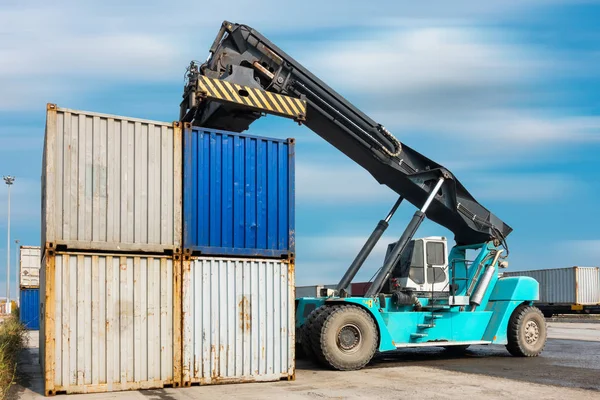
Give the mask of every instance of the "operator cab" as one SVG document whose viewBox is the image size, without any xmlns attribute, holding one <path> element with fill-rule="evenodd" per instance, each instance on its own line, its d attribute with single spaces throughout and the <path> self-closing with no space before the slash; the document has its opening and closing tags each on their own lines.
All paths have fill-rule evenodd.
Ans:
<svg viewBox="0 0 600 400">
<path fill-rule="evenodd" d="M 449 292 L 449 281 L 447 260 L 448 256 L 446 237 L 426 237 L 411 240 L 392 271 L 390 278 L 392 287 L 396 286 L 402 290 L 408 289 L 417 292 L 439 292 L 437 293 Z M 396 243 L 395 242 L 388 245 L 386 257 L 390 254 Z"/>
</svg>

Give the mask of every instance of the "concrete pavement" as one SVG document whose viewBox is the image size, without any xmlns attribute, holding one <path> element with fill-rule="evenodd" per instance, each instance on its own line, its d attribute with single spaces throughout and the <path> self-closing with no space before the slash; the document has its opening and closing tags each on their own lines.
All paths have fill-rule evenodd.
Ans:
<svg viewBox="0 0 600 400">
<path fill-rule="evenodd" d="M 533 359 L 515 359 L 508 355 L 503 346 L 476 346 L 463 356 L 449 356 L 441 350 L 409 350 L 396 353 L 374 363 L 364 370 L 344 372 L 323 370 L 308 362 L 299 359 L 295 381 L 226 385 L 80 395 L 56 396 L 56 400 L 135 399 L 169 400 L 184 399 L 316 399 L 392 399 L 396 398 L 429 399 L 481 398 L 492 399 L 519 398 L 554 399 L 600 399 L 600 383 L 597 379 L 600 373 L 600 351 L 597 343 L 600 339 L 600 324 L 567 324 L 550 322 L 549 327 L 549 339 L 547 348 L 541 357 Z M 23 356 L 22 370 L 27 376 L 21 385 L 16 385 L 10 397 L 27 400 L 43 399 L 41 375 L 39 371 L 37 341 L 33 332 L 30 348 Z"/>
</svg>

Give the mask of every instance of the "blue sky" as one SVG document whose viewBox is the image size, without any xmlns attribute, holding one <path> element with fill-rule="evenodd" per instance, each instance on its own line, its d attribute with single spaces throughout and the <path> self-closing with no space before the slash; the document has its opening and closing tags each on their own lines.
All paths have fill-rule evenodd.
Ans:
<svg viewBox="0 0 600 400">
<path fill-rule="evenodd" d="M 381 2 L 376 8 L 364 1 L 305 1 L 295 10 L 271 0 L 258 3 L 235 1 L 206 5 L 198 1 L 105 1 L 92 5 L 76 1 L 54 2 L 7 0 L 0 5 L 0 173 L 15 175 L 11 238 L 30 245 L 39 244 L 41 155 L 47 101 L 64 107 L 168 121 L 177 119 L 185 68 L 191 59 L 203 60 L 223 19 L 252 25 L 407 144 L 451 169 L 477 199 L 515 229 L 509 237 L 511 270 L 591 265 L 600 265 L 600 213 L 597 208 L 600 186 L 597 163 L 600 143 L 600 6 L 596 1 L 529 0 L 428 2 L 426 6 L 407 1 Z M 297 139 L 297 284 L 336 283 L 377 222 L 395 201 L 394 194 L 307 128 L 269 116 L 252 126 L 250 133 Z M 358 279 L 368 279 L 380 265 L 386 244 L 398 237 L 415 207 L 405 203 Z M 0 185 L 0 293 L 4 296 L 6 247 L 6 186 Z M 441 227 L 426 222 L 417 235 L 451 235 Z"/>
</svg>

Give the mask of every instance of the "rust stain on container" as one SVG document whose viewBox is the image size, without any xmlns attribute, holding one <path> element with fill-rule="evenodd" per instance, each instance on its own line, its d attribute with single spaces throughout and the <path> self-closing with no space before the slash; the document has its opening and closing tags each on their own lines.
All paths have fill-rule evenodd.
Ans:
<svg viewBox="0 0 600 400">
<path fill-rule="evenodd" d="M 44 295 L 45 305 L 51 305 L 45 308 L 44 321 L 44 353 L 42 356 L 44 359 L 43 370 L 44 368 L 44 390 L 46 397 L 55 393 L 54 377 L 55 371 L 55 345 L 56 341 L 55 332 L 55 286 L 55 256 L 54 251 L 50 250 L 46 252 L 44 263 L 42 262 L 44 285 Z"/>
<path fill-rule="evenodd" d="M 210 354 L 211 352 L 211 358 L 214 362 L 213 366 L 212 367 L 212 373 L 211 375 L 213 379 L 216 379 L 218 376 L 217 365 L 218 358 L 216 355 L 216 349 L 214 343 L 211 347 Z"/>
<path fill-rule="evenodd" d="M 242 330 L 249 334 L 251 332 L 252 324 L 251 307 L 251 303 L 249 299 L 244 295 L 243 295 L 241 300 L 238 305 L 240 310 L 240 325 L 242 328 Z"/>
<path fill-rule="evenodd" d="M 44 327 L 40 331 L 41 346 L 40 357 L 44 362 L 43 369 L 46 395 L 54 395 L 58 393 L 85 393 L 157 388 L 167 386 L 180 387 L 181 351 L 175 343 L 180 322 L 174 321 L 172 311 L 159 320 L 157 309 L 170 310 L 177 307 L 173 302 L 178 266 L 167 257 L 101 255 L 91 252 L 76 253 L 47 250 L 46 254 L 43 284 L 44 302 L 42 306 Z M 70 311 L 81 305 L 92 311 L 87 317 Z M 133 368 L 147 368 L 148 374 L 139 378 Z M 149 340 L 143 348 L 131 348 L 140 340 Z M 79 358 L 79 354 L 88 351 L 91 343 L 92 357 Z M 69 359 L 77 353 L 77 361 L 74 365 Z M 146 335 L 140 336 L 140 330 L 146 331 Z M 140 272 L 144 278 L 136 278 Z M 71 269 L 76 270 L 76 274 L 70 273 Z M 77 296 L 70 295 L 76 290 Z"/>
<path fill-rule="evenodd" d="M 294 279 L 290 272 L 294 271 L 293 259 L 254 259 L 222 258 L 202 256 L 183 263 L 183 306 L 184 326 L 183 331 L 184 365 L 197 365 L 191 376 L 185 376 L 185 387 L 194 384 L 218 384 L 289 379 L 294 372 L 294 336 L 293 331 Z M 218 312 L 213 309 L 214 304 L 219 304 Z M 268 283 L 267 291 L 262 283 Z"/>
</svg>

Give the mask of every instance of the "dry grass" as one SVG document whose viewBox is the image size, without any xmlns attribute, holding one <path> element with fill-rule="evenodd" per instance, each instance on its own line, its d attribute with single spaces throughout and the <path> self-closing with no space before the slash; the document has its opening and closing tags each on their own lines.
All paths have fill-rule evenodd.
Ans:
<svg viewBox="0 0 600 400">
<path fill-rule="evenodd" d="M 0 327 L 0 399 L 4 399 L 15 377 L 18 354 L 24 346 L 25 336 L 25 331 L 24 327 L 19 320 L 18 314 L 14 314 L 4 320 Z"/>
</svg>

